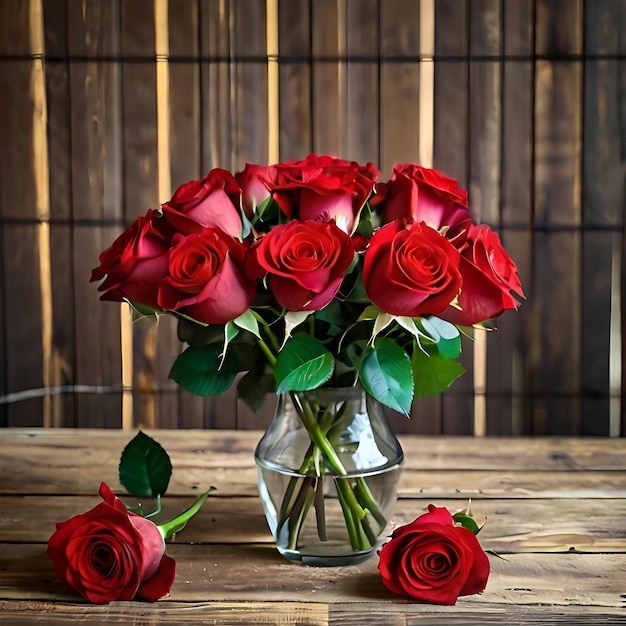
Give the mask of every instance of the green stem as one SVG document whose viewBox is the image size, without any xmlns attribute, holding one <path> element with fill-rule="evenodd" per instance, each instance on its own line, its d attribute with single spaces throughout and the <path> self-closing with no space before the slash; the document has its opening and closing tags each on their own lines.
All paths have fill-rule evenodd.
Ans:
<svg viewBox="0 0 626 626">
<path fill-rule="evenodd" d="M 173 535 L 183 529 L 190 518 L 197 513 L 206 500 L 210 492 L 214 490 L 214 487 L 210 487 L 210 489 L 199 496 L 195 503 L 178 516 L 168 522 L 156 525 L 165 541 Z"/>
<path fill-rule="evenodd" d="M 276 364 L 276 358 L 269 347 L 263 339 L 257 337 L 257 342 L 261 350 L 264 354 L 272 367 Z"/>
</svg>

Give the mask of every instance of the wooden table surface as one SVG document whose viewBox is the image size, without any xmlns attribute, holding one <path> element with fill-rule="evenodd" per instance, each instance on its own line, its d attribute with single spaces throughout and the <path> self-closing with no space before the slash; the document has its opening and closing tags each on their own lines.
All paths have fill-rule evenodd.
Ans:
<svg viewBox="0 0 626 626">
<path fill-rule="evenodd" d="M 428 503 L 460 510 L 471 497 L 473 510 L 489 518 L 479 538 L 483 547 L 501 555 L 490 557 L 492 572 L 484 594 L 461 598 L 455 607 L 424 605 L 389 593 L 378 576 L 376 556 L 360 566 L 317 568 L 288 562 L 275 551 L 257 495 L 253 451 L 261 433 L 248 431 L 146 431 L 168 451 L 175 469 L 164 502 L 164 517 L 180 512 L 209 484 L 217 488 L 197 515 L 168 547 L 168 554 L 177 560 L 177 575 L 169 597 L 156 603 L 120 602 L 102 606 L 88 604 L 56 578 L 45 548 L 56 522 L 85 511 L 98 503 L 97 489 L 102 480 L 123 495 L 117 476 L 118 455 L 135 433 L 127 431 L 85 430 L 1 429 L 0 434 L 0 622 L 12 625 L 49 624 L 294 624 L 362 626 L 368 624 L 626 624 L 626 439 L 402 437 L 406 460 L 393 524 L 407 523 L 422 513 Z"/>
</svg>

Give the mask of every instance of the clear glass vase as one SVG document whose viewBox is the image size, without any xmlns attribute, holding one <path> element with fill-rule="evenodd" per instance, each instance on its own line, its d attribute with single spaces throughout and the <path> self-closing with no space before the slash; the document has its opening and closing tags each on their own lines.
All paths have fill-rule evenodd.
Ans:
<svg viewBox="0 0 626 626">
<path fill-rule="evenodd" d="M 255 457 L 258 469 L 258 489 L 268 523 L 279 552 L 288 559 L 312 565 L 329 566 L 359 563 L 371 556 L 379 545 L 379 539 L 387 525 L 394 506 L 403 457 L 402 449 L 388 423 L 383 406 L 359 387 L 339 388 L 324 387 L 306 392 L 292 392 L 279 396 L 274 419 L 256 448 Z"/>
</svg>

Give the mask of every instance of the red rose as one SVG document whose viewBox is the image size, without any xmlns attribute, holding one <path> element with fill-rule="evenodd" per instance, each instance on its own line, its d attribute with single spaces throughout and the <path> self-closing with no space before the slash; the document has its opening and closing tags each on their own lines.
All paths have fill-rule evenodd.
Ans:
<svg viewBox="0 0 626 626">
<path fill-rule="evenodd" d="M 489 560 L 473 533 L 464 527 L 456 526 L 448 509 L 428 505 L 428 512 L 409 524 L 395 529 L 390 540 L 379 552 L 380 559 L 378 566 L 384 585 L 394 593 L 410 596 L 424 602 L 451 605 L 455 604 L 459 596 L 479 593 L 485 589 L 490 569 Z"/>
<path fill-rule="evenodd" d="M 137 218 L 126 230 L 121 233 L 111 246 L 99 255 L 100 265 L 92 270 L 91 281 L 100 280 L 106 276 L 105 280 L 99 285 L 98 290 L 104 292 L 100 300 L 119 301 L 128 300 L 146 305 L 154 308 L 158 307 L 157 296 L 160 282 L 167 272 L 167 252 L 172 232 L 169 226 L 156 211 L 149 210 L 145 216 Z"/>
<path fill-rule="evenodd" d="M 162 308 L 183 313 L 199 321 L 211 324 L 221 324 L 233 320 L 247 310 L 254 298 L 256 287 L 255 279 L 247 276 L 242 272 L 247 249 L 242 243 L 217 228 L 205 228 L 199 233 L 186 236 L 179 234 L 174 236 L 169 256 L 168 275 L 163 279 L 158 297 L 159 304 Z"/>
<path fill-rule="evenodd" d="M 473 324 L 497 317 L 505 310 L 519 308 L 519 301 L 511 294 L 513 292 L 524 298 L 516 265 L 504 249 L 497 234 L 487 225 L 470 225 L 464 234 L 453 240 L 454 245 L 461 251 L 461 262 L 459 267 L 463 280 L 463 285 L 458 299 L 459 309 L 450 306 L 441 316 L 455 324 L 471 326 Z"/>
<path fill-rule="evenodd" d="M 286 224 L 276 226 L 252 248 L 252 272 L 261 277 L 269 275 L 268 282 L 272 293 L 281 306 L 291 311 L 318 310 L 326 306 L 333 298 L 342 282 L 345 272 L 352 262 L 355 254 L 350 237 L 333 223 L 305 222 L 294 220 Z"/>
<path fill-rule="evenodd" d="M 171 200 L 162 205 L 163 214 L 176 231 L 185 234 L 199 231 L 203 227 L 218 227 L 234 237 L 241 237 L 242 225 L 239 207 L 241 206 L 241 190 L 232 174 L 225 170 L 217 168 L 210 171 L 199 181 L 193 180 L 183 184 L 175 192 Z"/>
<path fill-rule="evenodd" d="M 112 492 L 106 484 L 102 483 L 99 494 L 104 501 L 89 511 L 57 524 L 57 530 L 49 539 L 47 552 L 59 577 L 65 581 L 77 592 L 93 603 L 106 603 L 117 600 L 131 600 L 136 597 L 153 602 L 168 595 L 175 576 L 175 561 L 164 554 L 165 542 L 158 527 L 151 521 L 128 512 L 125 506 Z"/>
<path fill-rule="evenodd" d="M 361 210 L 374 189 L 374 181 L 362 172 L 363 168 L 357 164 L 327 157 L 316 157 L 312 154 L 306 161 L 286 163 L 275 166 L 277 170 L 276 178 L 269 186 L 274 199 L 284 214 L 291 220 L 329 222 L 333 219 L 343 231 L 351 234 L 357 227 Z"/>
<path fill-rule="evenodd" d="M 244 170 L 235 174 L 235 178 L 242 191 L 242 197 L 243 205 L 246 215 L 251 219 L 254 215 L 258 206 L 270 196 L 269 184 L 275 180 L 276 176 L 276 167 L 272 166 L 265 166 L 246 163 Z"/>
<path fill-rule="evenodd" d="M 393 315 L 410 316 L 437 315 L 446 308 L 458 293 L 462 283 L 459 271 L 460 255 L 446 238 L 425 224 L 407 223 L 403 220 L 397 220 L 382 227 L 374 234 L 364 256 L 363 283 L 368 296 L 378 308 Z"/>
<path fill-rule="evenodd" d="M 344 160 L 330 155 L 323 155 L 309 154 L 305 159 L 296 161 L 285 162 L 283 165 L 287 167 L 299 167 L 306 166 L 323 167 L 338 166 L 351 169 L 368 178 L 373 182 L 377 181 L 380 175 L 380 171 L 373 163 L 369 162 L 363 166 L 357 162 Z"/>
<path fill-rule="evenodd" d="M 458 187 L 458 181 L 435 170 L 412 164 L 395 166 L 392 176 L 387 185 L 387 197 L 384 202 L 383 215 L 383 223 L 387 223 L 399 218 L 409 218 L 416 222 L 424 222 L 437 231 L 446 226 L 457 232 L 466 223 L 471 221 L 469 212 L 467 191 Z"/>
</svg>

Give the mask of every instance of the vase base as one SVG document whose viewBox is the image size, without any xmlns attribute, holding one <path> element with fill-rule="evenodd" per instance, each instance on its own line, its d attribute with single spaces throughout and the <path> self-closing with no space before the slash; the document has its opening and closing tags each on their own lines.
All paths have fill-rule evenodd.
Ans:
<svg viewBox="0 0 626 626">
<path fill-rule="evenodd" d="M 370 549 L 357 552 L 348 552 L 333 554 L 324 554 L 306 553 L 296 550 L 283 549 L 278 547 L 278 552 L 287 559 L 293 562 L 298 562 L 305 565 L 320 567 L 331 567 L 357 565 L 366 561 L 375 553 L 375 548 Z"/>
</svg>

